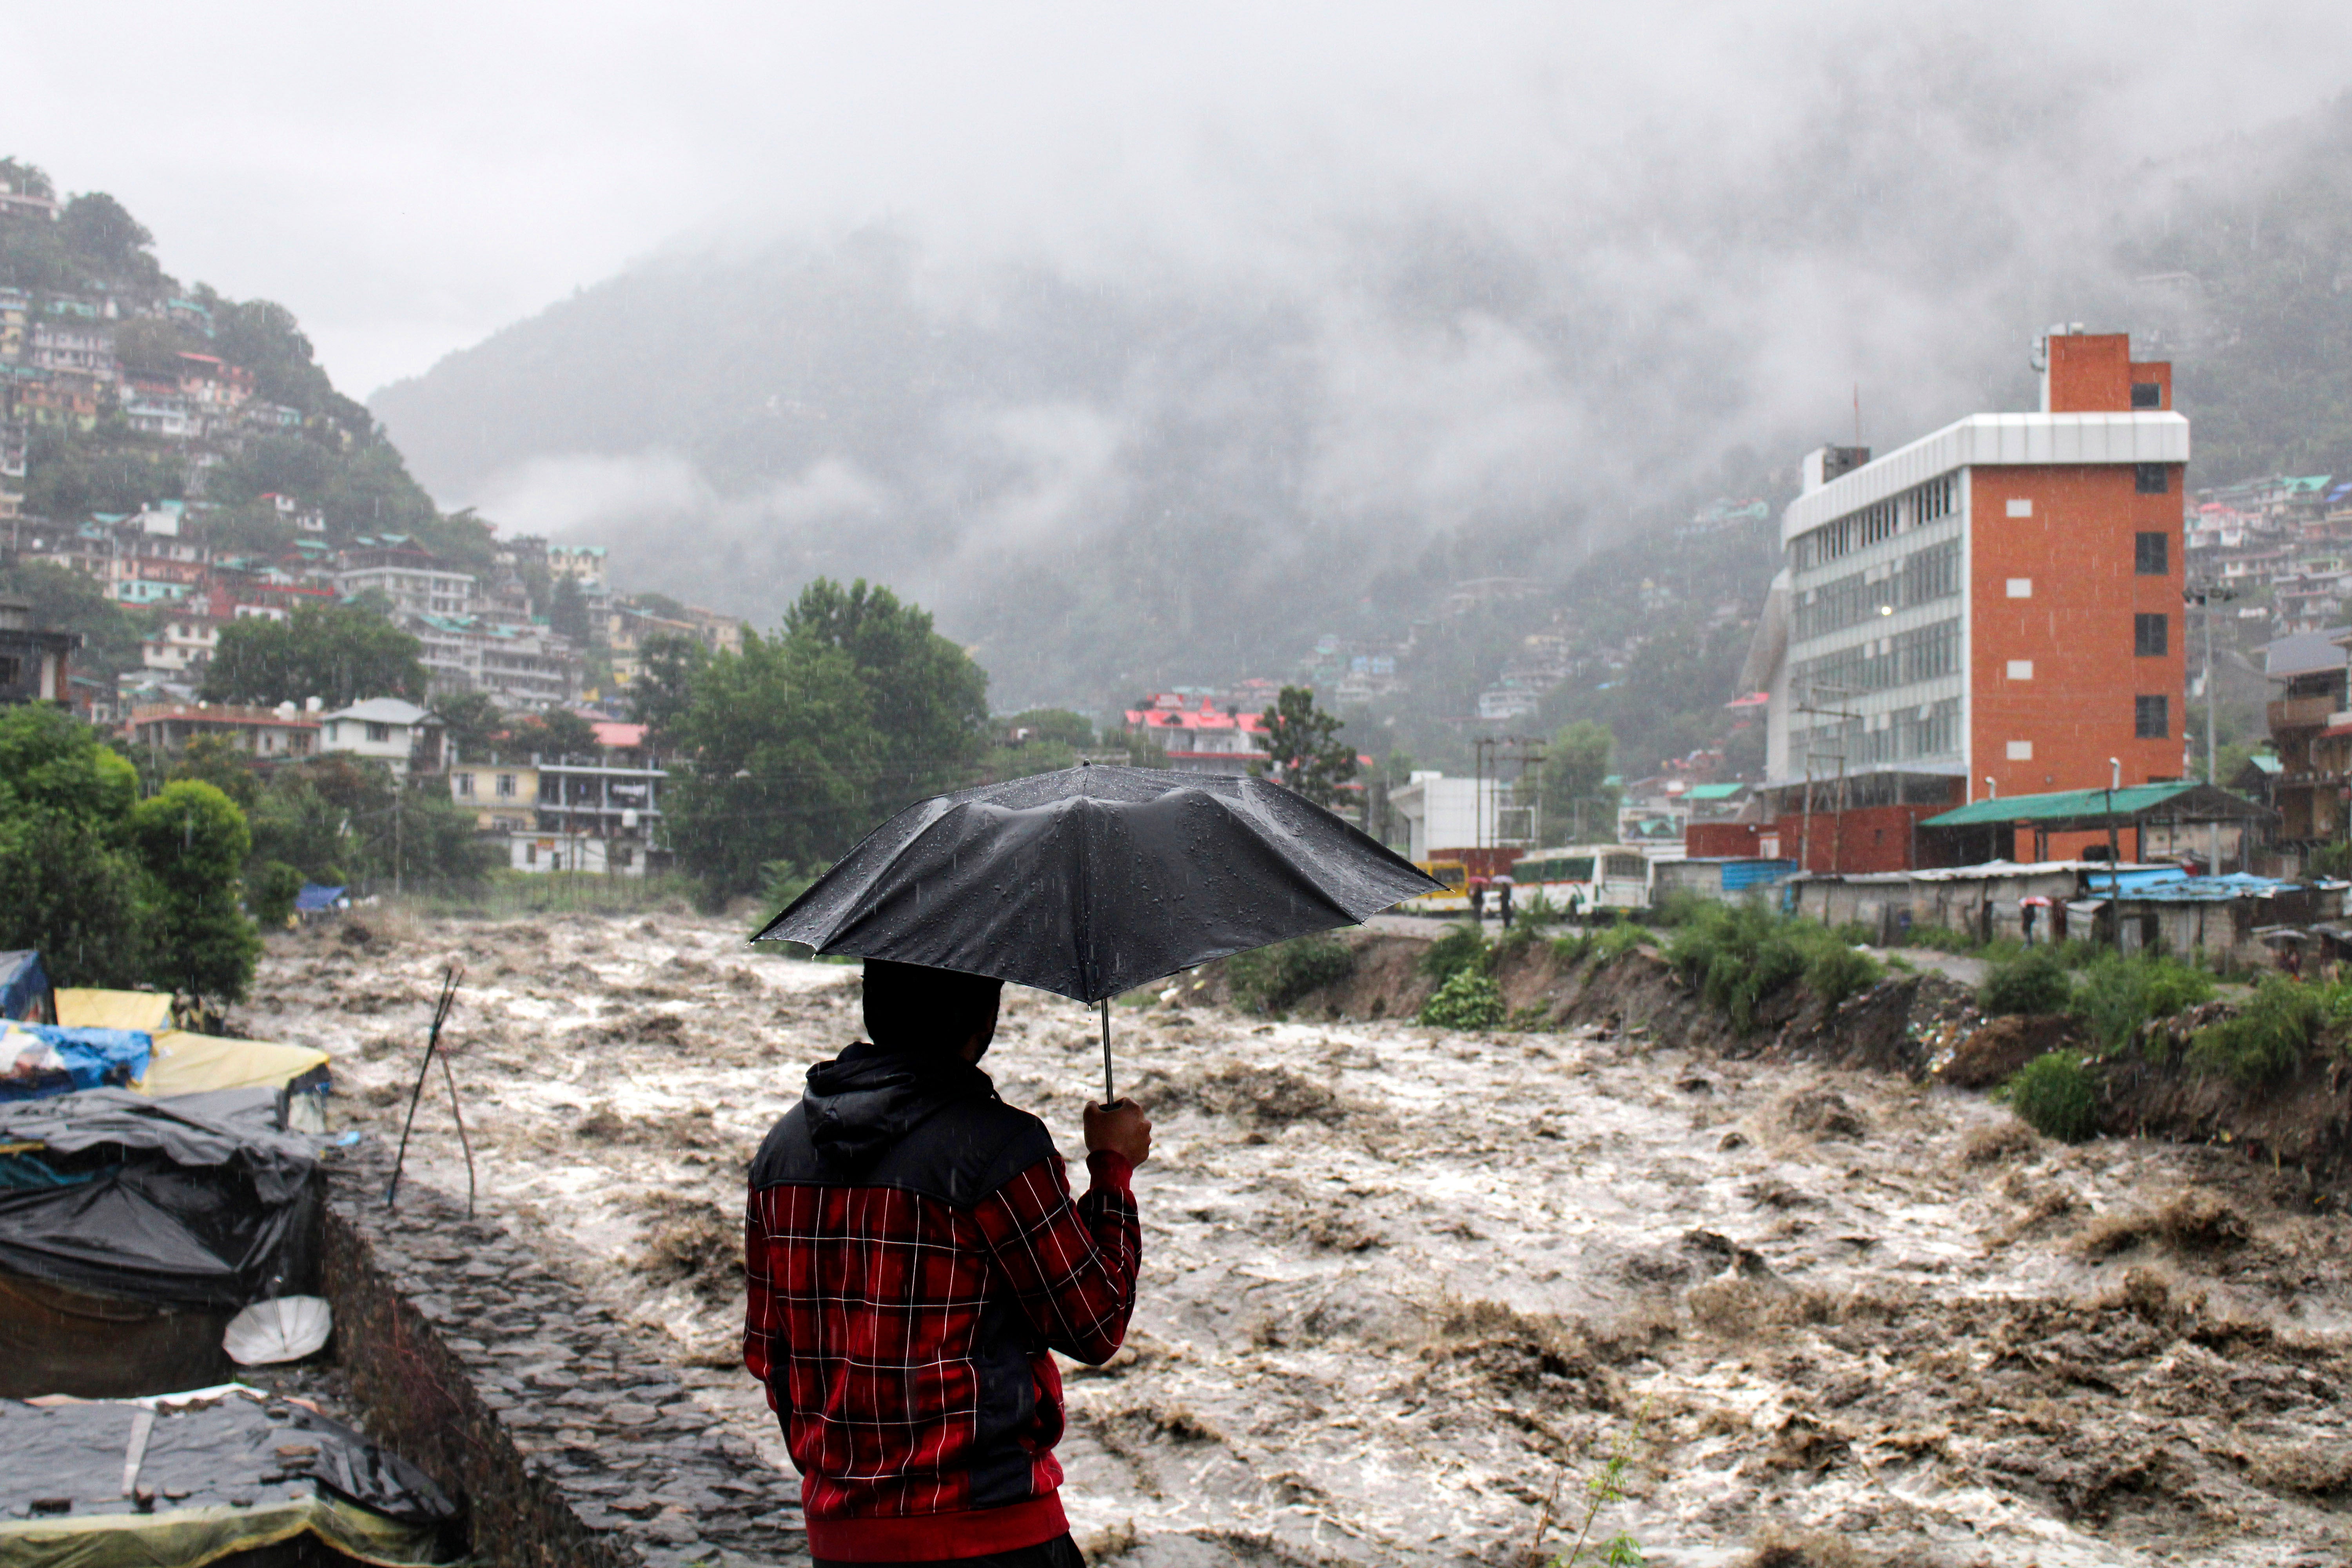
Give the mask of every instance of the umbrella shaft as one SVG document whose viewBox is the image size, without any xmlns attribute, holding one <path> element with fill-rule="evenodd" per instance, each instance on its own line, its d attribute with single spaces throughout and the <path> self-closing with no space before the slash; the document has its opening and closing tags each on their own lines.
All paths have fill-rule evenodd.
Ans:
<svg viewBox="0 0 2352 1568">
<path fill-rule="evenodd" d="M 1104 1106 L 1111 1105 L 1115 1098 L 1112 1066 L 1110 1020 L 1108 999 L 1105 998 L 1099 1003 L 1105 1079 Z"/>
</svg>

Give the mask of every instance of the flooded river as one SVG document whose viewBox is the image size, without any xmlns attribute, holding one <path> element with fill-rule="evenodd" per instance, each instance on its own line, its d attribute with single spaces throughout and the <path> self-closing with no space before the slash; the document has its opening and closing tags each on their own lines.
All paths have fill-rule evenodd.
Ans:
<svg viewBox="0 0 2352 1568">
<path fill-rule="evenodd" d="M 1624 1494 L 1591 1520 L 1591 1542 L 1624 1532 L 1654 1564 L 2336 1564 L 2352 1546 L 2348 1226 L 2339 1211 L 2229 1152 L 2109 1140 L 2073 1149 L 2038 1141 L 1985 1097 L 1875 1075 L 1699 1057 L 1645 1033 L 1458 1035 L 1397 1023 L 1267 1023 L 1215 1008 L 1119 1009 L 1121 1081 L 1153 1110 L 1156 1154 L 1138 1175 L 1147 1264 L 1129 1346 L 1102 1372 L 1070 1366 L 1066 1505 L 1091 1555 L 1139 1564 L 1511 1562 L 1564 1552 L 1586 1522 L 1594 1476 L 1616 1455 Z M 803 1069 L 856 1037 L 855 969 L 754 954 L 738 924 L 670 914 L 483 922 L 381 919 L 364 943 L 320 931 L 275 939 L 241 1026 L 331 1051 L 345 1117 L 395 1136 L 441 965 L 468 965 L 452 1032 L 486 1205 L 566 1263 L 587 1288 L 660 1334 L 709 1410 L 784 1462 L 772 1418 L 736 1360 L 741 1170 L 763 1132 L 796 1097 Z M 1013 992 L 988 1067 L 1006 1099 L 1043 1116 L 1077 1167 L 1079 1108 L 1101 1083 L 1093 1014 L 1057 998 Z M 412 1163 L 446 1191 L 466 1184 L 446 1108 L 428 1096 Z"/>
</svg>

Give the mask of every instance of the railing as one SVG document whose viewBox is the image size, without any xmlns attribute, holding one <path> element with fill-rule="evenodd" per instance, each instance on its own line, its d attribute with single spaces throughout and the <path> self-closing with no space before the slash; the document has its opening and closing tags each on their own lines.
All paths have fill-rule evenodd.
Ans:
<svg viewBox="0 0 2352 1568">
<path fill-rule="evenodd" d="M 2336 710 L 2336 699 L 2329 695 L 2275 699 L 2267 704 L 2268 727 L 2273 731 L 2284 730 L 2325 727 Z"/>
</svg>

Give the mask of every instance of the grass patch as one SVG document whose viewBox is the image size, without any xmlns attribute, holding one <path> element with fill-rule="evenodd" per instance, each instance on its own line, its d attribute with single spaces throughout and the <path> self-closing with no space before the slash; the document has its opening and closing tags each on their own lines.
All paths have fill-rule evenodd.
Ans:
<svg viewBox="0 0 2352 1568">
<path fill-rule="evenodd" d="M 2273 1081 L 2291 1072 L 2308 1050 L 2324 1015 L 2321 994 L 2281 974 L 2263 979 L 2251 1001 L 2239 1014 L 2198 1031 L 2189 1043 L 2188 1060 L 2200 1070 L 2222 1074 L 2241 1083 L 2253 1085 Z"/>
<path fill-rule="evenodd" d="M 2068 1142 L 2084 1142 L 2096 1131 L 2095 1091 L 2089 1073 L 2077 1055 L 2062 1050 L 2047 1053 L 2023 1067 L 2000 1091 L 2021 1119 L 2044 1136 Z"/>
<path fill-rule="evenodd" d="M 1466 968 L 1458 970 L 1441 985 L 1423 1007 L 1417 1020 L 1423 1025 L 1459 1030 L 1494 1029 L 1505 1021 L 1506 1006 L 1500 990 L 1490 977 L 1478 971 Z"/>
<path fill-rule="evenodd" d="M 1247 1010 L 1267 1016 L 1285 1011 L 1312 991 L 1348 978 L 1355 971 L 1355 951 L 1338 936 L 1318 933 L 1234 955 L 1226 961 L 1227 977 L 1234 999 Z"/>
</svg>

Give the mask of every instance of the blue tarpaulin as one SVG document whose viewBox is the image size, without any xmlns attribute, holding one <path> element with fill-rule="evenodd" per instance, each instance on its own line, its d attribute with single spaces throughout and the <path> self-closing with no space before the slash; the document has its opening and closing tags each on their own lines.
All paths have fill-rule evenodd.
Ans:
<svg viewBox="0 0 2352 1568">
<path fill-rule="evenodd" d="M 31 1010 L 42 1005 L 49 988 L 38 952 L 30 950 L 0 952 L 0 1017 L 21 1019 L 27 1017 Z"/>
<path fill-rule="evenodd" d="M 130 1082 L 146 1077 L 152 1050 L 152 1037 L 144 1032 L 95 1028 L 74 1028 L 13 1022 L 0 1026 L 0 1100 L 34 1098 Z"/>
<path fill-rule="evenodd" d="M 346 889 L 340 886 L 331 887 L 307 883 L 299 889 L 293 906 L 298 912 L 315 912 L 332 909 L 344 893 Z"/>
</svg>

